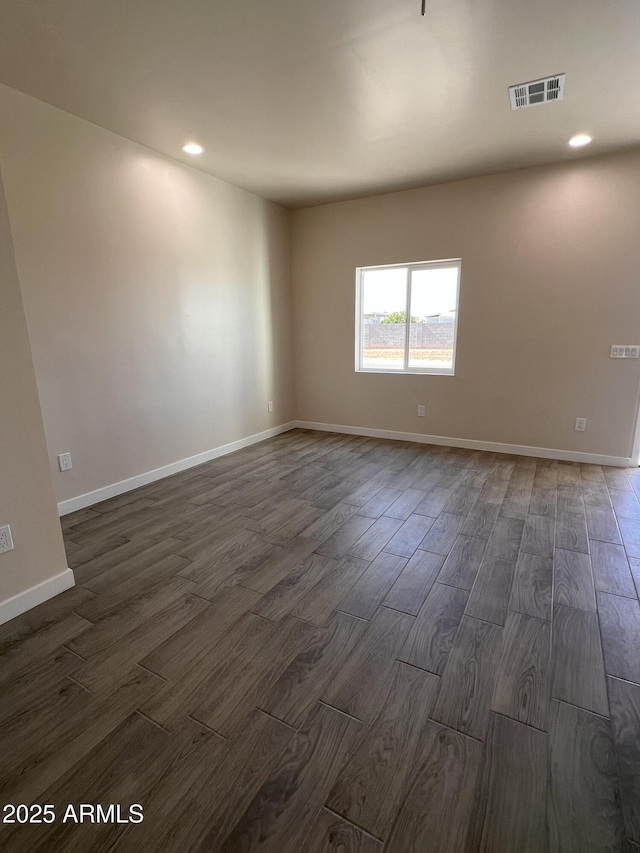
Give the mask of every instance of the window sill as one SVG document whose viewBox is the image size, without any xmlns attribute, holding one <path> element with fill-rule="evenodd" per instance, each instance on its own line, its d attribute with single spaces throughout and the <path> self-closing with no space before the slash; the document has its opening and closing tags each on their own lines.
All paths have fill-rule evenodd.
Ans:
<svg viewBox="0 0 640 853">
<path fill-rule="evenodd" d="M 424 370 L 416 369 L 403 370 L 366 368 L 356 368 L 355 373 L 383 374 L 388 375 L 418 375 L 423 376 L 427 375 L 450 376 L 454 376 L 455 374 L 454 369 L 422 369 Z"/>
</svg>

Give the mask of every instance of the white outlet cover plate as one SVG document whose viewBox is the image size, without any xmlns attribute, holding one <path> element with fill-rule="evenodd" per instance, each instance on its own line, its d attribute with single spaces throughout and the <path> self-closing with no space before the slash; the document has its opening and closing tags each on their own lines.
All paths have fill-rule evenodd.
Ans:
<svg viewBox="0 0 640 853">
<path fill-rule="evenodd" d="M 14 546 L 10 527 L 8 524 L 4 526 L 0 527 L 0 554 L 13 550 Z"/>
<path fill-rule="evenodd" d="M 58 455 L 59 465 L 60 471 L 65 471 L 70 470 L 73 466 L 72 464 L 71 453 L 67 452 Z"/>
</svg>

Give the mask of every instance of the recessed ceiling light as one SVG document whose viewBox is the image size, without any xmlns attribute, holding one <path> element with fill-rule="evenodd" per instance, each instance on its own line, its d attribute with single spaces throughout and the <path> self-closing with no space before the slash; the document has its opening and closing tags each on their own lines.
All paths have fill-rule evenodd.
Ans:
<svg viewBox="0 0 640 853">
<path fill-rule="evenodd" d="M 204 152 L 204 148 L 200 144 L 193 142 L 189 142 L 182 146 L 182 150 L 186 153 L 192 155 L 198 155 Z"/>
<path fill-rule="evenodd" d="M 574 147 L 581 147 L 587 145 L 591 143 L 593 138 L 589 135 L 585 133 L 580 133 L 573 136 L 568 142 L 569 146 Z"/>
</svg>

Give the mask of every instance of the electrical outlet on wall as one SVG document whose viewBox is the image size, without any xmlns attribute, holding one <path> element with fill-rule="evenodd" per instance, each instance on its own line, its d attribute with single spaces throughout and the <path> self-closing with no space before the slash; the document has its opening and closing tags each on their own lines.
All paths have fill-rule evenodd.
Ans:
<svg viewBox="0 0 640 853">
<path fill-rule="evenodd" d="M 11 526 L 8 525 L 0 527 L 0 555 L 14 549 L 14 546 L 10 527 Z"/>
<path fill-rule="evenodd" d="M 268 412 L 271 413 L 274 411 L 273 401 L 269 401 L 268 404 Z"/>
<path fill-rule="evenodd" d="M 575 425 L 575 431 L 585 431 L 586 427 L 586 419 L 584 418 L 576 418 Z"/>
<path fill-rule="evenodd" d="M 71 453 L 69 452 L 58 454 L 58 456 L 60 471 L 65 471 L 69 470 L 73 467 L 72 464 Z"/>
<path fill-rule="evenodd" d="M 417 414 L 420 418 L 425 416 L 425 405 L 421 404 L 417 406 Z"/>
</svg>

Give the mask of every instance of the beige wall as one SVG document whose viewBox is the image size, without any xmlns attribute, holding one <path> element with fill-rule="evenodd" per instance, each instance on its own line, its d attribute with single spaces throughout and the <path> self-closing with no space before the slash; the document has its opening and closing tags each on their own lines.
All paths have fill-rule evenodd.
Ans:
<svg viewBox="0 0 640 853">
<path fill-rule="evenodd" d="M 47 437 L 50 464 L 58 500 L 71 498 L 285 423 L 293 417 L 289 260 L 289 212 L 275 205 L 8 88 L 0 86 L 0 156 Z M 63 474 L 57 470 L 57 453 L 71 451 L 74 469 Z M 267 414 L 267 401 L 274 400 L 275 413 Z"/>
<path fill-rule="evenodd" d="M 584 159 L 568 164 L 522 170 L 493 176 L 295 211 L 292 221 L 294 311 L 297 417 L 303 420 L 626 457 L 630 455 L 638 403 L 640 362 L 609 360 L 611 343 L 640 343 L 640 152 L 621 155 Z M 356 266 L 462 257 L 456 376 L 399 376 L 354 373 L 354 302 Z M 577 416 L 588 418 L 586 433 L 573 431 Z M 426 403 L 426 418 L 416 418 L 416 407 Z"/>
<path fill-rule="evenodd" d="M 2 183 L 0 178 L 0 386 L 3 390 L 0 411 L 0 525 L 11 525 L 15 549 L 0 556 L 0 603 L 64 571 L 67 567 L 47 457 L 47 451 L 25 318 L 16 267 Z"/>
</svg>

